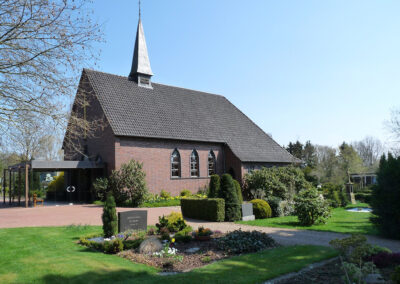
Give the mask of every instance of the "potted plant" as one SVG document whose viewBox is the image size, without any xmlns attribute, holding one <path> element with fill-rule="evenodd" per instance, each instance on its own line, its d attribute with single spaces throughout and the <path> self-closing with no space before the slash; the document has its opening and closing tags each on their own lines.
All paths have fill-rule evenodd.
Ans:
<svg viewBox="0 0 400 284">
<path fill-rule="evenodd" d="M 197 228 L 199 229 L 193 232 L 194 239 L 201 241 L 205 241 L 210 240 L 211 236 L 213 233 L 209 228 L 205 228 L 201 226 L 201 227 Z"/>
</svg>

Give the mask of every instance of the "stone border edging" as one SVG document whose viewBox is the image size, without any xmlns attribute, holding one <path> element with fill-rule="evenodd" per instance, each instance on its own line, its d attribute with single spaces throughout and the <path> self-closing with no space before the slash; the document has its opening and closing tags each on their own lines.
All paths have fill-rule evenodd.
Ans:
<svg viewBox="0 0 400 284">
<path fill-rule="evenodd" d="M 279 281 L 285 280 L 293 277 L 299 274 L 312 270 L 312 269 L 320 267 L 331 262 L 335 261 L 340 258 L 339 257 L 335 257 L 320 262 L 314 263 L 311 264 L 304 268 L 296 272 L 291 272 L 287 274 L 285 274 L 269 280 L 265 282 L 262 283 L 264 284 L 271 284 L 275 283 Z"/>
</svg>

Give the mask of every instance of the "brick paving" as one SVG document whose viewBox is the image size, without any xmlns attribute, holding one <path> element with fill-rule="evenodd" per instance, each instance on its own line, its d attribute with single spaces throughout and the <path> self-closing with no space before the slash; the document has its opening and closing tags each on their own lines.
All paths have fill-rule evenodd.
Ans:
<svg viewBox="0 0 400 284">
<path fill-rule="evenodd" d="M 94 205 L 67 205 L 63 206 L 54 206 L 30 208 L 0 208 L 0 228 L 28 227 L 47 226 L 62 226 L 74 224 L 101 225 L 102 223 L 101 219 L 102 207 Z M 248 230 L 258 230 L 269 234 L 278 242 L 283 245 L 289 245 L 304 244 L 328 246 L 330 240 L 337 238 L 342 238 L 349 235 L 330 232 L 326 232 L 280 228 L 263 227 L 251 226 L 226 222 L 219 223 L 215 222 L 209 222 L 187 219 L 188 223 L 195 229 L 200 226 L 206 227 L 224 232 L 232 231 L 237 229 Z M 174 211 L 180 211 L 180 207 L 162 207 L 158 208 L 117 208 L 118 212 L 133 210 L 148 210 L 148 224 L 153 225 L 158 222 L 158 217 Z M 373 244 L 389 248 L 393 251 L 400 252 L 400 241 L 391 240 L 373 236 L 367 236 L 369 242 Z"/>
<path fill-rule="evenodd" d="M 30 208 L 0 208 L 0 228 L 30 227 L 47 226 L 62 226 L 74 224 L 91 225 L 102 225 L 101 216 L 103 207 L 94 205 L 63 205 L 61 206 L 54 206 Z M 180 207 L 162 207 L 158 208 L 117 208 L 117 212 L 120 212 L 134 210 L 148 210 L 148 224 L 153 225 L 158 222 L 158 216 L 166 215 L 174 211 L 180 211 Z"/>
</svg>

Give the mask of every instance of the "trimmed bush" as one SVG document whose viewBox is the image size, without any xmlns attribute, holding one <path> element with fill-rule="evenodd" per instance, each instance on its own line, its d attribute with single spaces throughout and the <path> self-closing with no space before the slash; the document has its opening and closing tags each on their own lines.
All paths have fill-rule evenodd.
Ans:
<svg viewBox="0 0 400 284">
<path fill-rule="evenodd" d="M 306 226 L 310 226 L 316 223 L 325 223 L 330 216 L 329 204 L 319 193 L 317 189 L 313 188 L 308 190 L 302 190 L 295 198 L 295 214 L 298 218 L 301 225 Z"/>
<path fill-rule="evenodd" d="M 371 201 L 371 205 L 373 209 L 373 216 L 371 219 L 374 224 L 383 235 L 391 238 L 400 239 L 400 224 L 399 226 L 400 214 L 400 157 L 395 158 L 389 153 L 387 159 L 385 155 L 383 155 L 380 161 L 377 177 L 378 184 L 373 189 L 373 193 Z"/>
<path fill-rule="evenodd" d="M 219 196 L 220 186 L 220 176 L 215 174 L 211 176 L 209 186 L 209 190 L 208 197 L 211 198 L 216 198 Z"/>
<path fill-rule="evenodd" d="M 272 216 L 272 212 L 271 208 L 268 203 L 264 200 L 259 199 L 255 199 L 250 201 L 253 205 L 253 212 L 255 216 L 256 219 L 262 219 L 269 218 Z"/>
<path fill-rule="evenodd" d="M 358 193 L 355 193 L 355 199 L 360 202 L 364 203 L 368 203 L 369 204 L 371 202 L 372 198 L 372 193 L 362 192 Z"/>
<path fill-rule="evenodd" d="M 181 210 L 184 217 L 202 220 L 213 221 L 221 222 L 225 220 L 225 203 L 224 199 L 218 198 L 209 198 L 203 199 L 189 198 L 181 199 Z"/>
<path fill-rule="evenodd" d="M 231 176 L 231 175 L 227 174 L 223 174 L 221 180 L 220 198 L 223 198 L 225 201 L 225 220 L 228 221 L 237 221 L 241 219 L 241 206 L 239 202 L 235 185 Z"/>
<path fill-rule="evenodd" d="M 240 184 L 237 180 L 233 180 L 234 182 L 234 183 L 236 190 L 239 202 L 239 204 L 242 204 L 243 203 L 243 199 L 242 192 Z"/>
<path fill-rule="evenodd" d="M 118 229 L 117 226 L 118 226 L 115 201 L 113 196 L 110 192 L 107 196 L 103 209 L 102 220 L 103 224 L 103 228 L 104 238 L 108 238 L 116 234 Z"/>
</svg>

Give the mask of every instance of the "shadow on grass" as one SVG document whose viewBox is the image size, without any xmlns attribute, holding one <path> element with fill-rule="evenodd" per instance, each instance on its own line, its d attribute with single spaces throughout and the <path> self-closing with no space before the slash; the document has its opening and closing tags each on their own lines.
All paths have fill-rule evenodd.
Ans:
<svg viewBox="0 0 400 284">
<path fill-rule="evenodd" d="M 77 275 L 69 276 L 62 276 L 54 274 L 49 274 L 42 277 L 40 282 L 47 283 L 154 283 L 203 283 L 207 282 L 214 283 L 257 283 L 274 278 L 280 275 L 299 270 L 310 264 L 329 258 L 336 256 L 336 252 L 328 248 L 311 246 L 296 246 L 292 247 L 282 247 L 264 251 L 259 253 L 243 255 L 216 262 L 190 272 L 166 276 L 159 275 L 154 272 L 142 271 L 133 264 L 131 265 L 133 270 L 123 269 L 108 272 L 99 270 L 85 272 Z M 137 268 L 139 271 L 132 271 Z"/>
<path fill-rule="evenodd" d="M 43 283 L 53 284 L 54 283 L 83 283 L 81 284 L 91 283 L 142 283 L 148 280 L 152 281 L 158 275 L 151 274 L 145 271 L 139 272 L 134 272 L 127 270 L 124 269 L 111 272 L 95 271 L 91 271 L 76 275 L 72 276 L 63 276 L 55 274 L 50 274 L 46 275 L 42 278 L 40 282 Z M 147 283 L 152 283 L 151 281 Z"/>
</svg>

